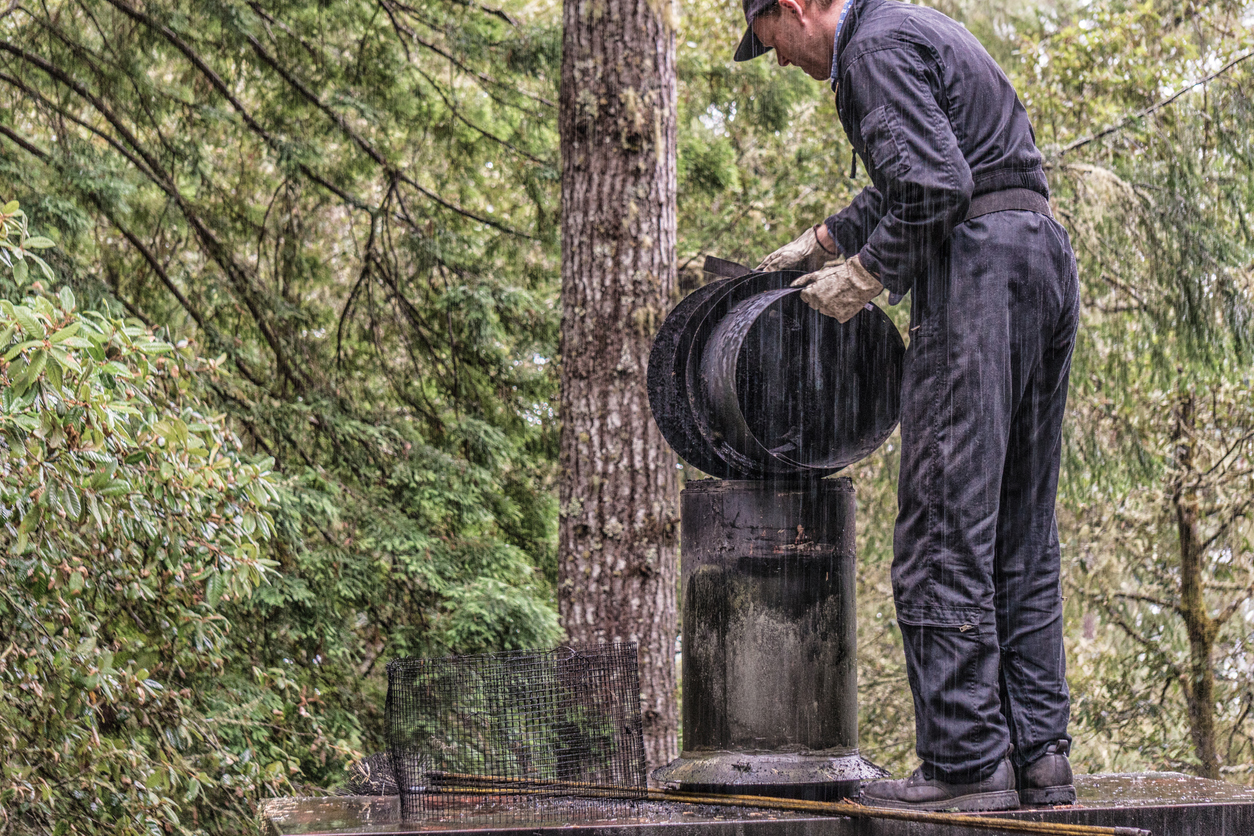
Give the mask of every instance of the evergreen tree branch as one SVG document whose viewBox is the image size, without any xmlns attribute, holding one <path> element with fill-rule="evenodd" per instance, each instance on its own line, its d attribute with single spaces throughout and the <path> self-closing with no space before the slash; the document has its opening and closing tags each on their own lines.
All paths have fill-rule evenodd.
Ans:
<svg viewBox="0 0 1254 836">
<path fill-rule="evenodd" d="M 115 269 L 106 264 L 104 268 L 107 283 L 114 297 L 125 309 L 131 316 L 143 322 L 146 327 L 153 328 L 154 324 L 151 318 L 140 309 L 137 304 L 128 299 L 123 295 L 121 287 L 121 280 Z"/>
<path fill-rule="evenodd" d="M 470 2 L 470 0 L 450 0 L 467 8 L 476 9 L 489 15 L 497 17 L 512 27 L 518 27 L 517 21 L 501 9 L 486 6 L 478 3 Z"/>
<path fill-rule="evenodd" d="M 365 282 L 367 282 L 370 276 L 372 262 L 369 257 L 362 259 L 361 267 L 338 318 L 336 333 L 336 366 L 342 369 L 343 361 L 344 329 L 349 319 L 356 298 Z M 371 226 L 370 238 L 367 243 L 367 253 L 372 245 L 375 232 L 373 222 Z"/>
<path fill-rule="evenodd" d="M 407 40 L 414 40 L 417 44 L 434 52 L 481 82 L 481 88 L 494 101 L 505 107 L 519 111 L 535 118 L 544 119 L 545 115 L 519 106 L 498 96 L 494 89 L 506 89 L 530 99 L 549 108 L 557 107 L 552 101 L 520 90 L 477 71 L 461 62 L 444 50 L 418 37 L 415 31 L 397 18 L 398 4 L 384 2 L 379 5 L 388 18 L 398 38 L 398 42 L 409 61 L 413 61 Z M 327 59 L 285 23 L 274 16 L 257 2 L 249 2 L 249 7 L 268 25 L 277 26 L 302 45 L 305 50 L 320 63 Z M 421 19 L 417 9 L 407 6 L 398 6 L 403 10 Z M 463 0 L 450 0 L 464 5 Z"/>
<path fill-rule="evenodd" d="M 1060 158 L 1077 149 L 1123 129 L 1134 122 L 1145 117 L 1174 102 L 1186 93 L 1213 80 L 1226 73 L 1254 55 L 1254 51 L 1250 51 L 1232 60 L 1210 75 L 1190 83 L 1172 95 L 1128 116 L 1102 130 L 1076 140 L 1050 154 L 1051 157 Z"/>
<path fill-rule="evenodd" d="M 1102 267 L 1100 278 L 1113 289 L 1126 295 L 1136 303 L 1130 310 L 1147 310 L 1149 306 L 1133 286 L 1121 277 L 1118 270 L 1103 253 L 1095 250 L 1089 245 L 1088 236 L 1077 236 L 1076 246 L 1087 253 Z M 1061 207 L 1057 213 L 1065 219 L 1073 229 L 1079 226 L 1075 213 Z"/>
<path fill-rule="evenodd" d="M 379 259 L 376 249 L 377 226 L 373 222 L 362 259 L 362 267 L 338 318 L 336 337 L 336 365 L 342 368 L 343 360 L 344 330 L 352 311 L 355 301 L 362 289 L 376 272 L 391 277 L 392 271 Z M 417 402 L 398 386 L 389 373 L 388 380 L 394 393 L 417 412 L 425 417 L 432 427 L 442 427 L 432 404 L 423 397 L 423 402 Z M 423 332 L 423 324 L 415 319 L 416 314 L 410 306 L 405 306 L 405 300 L 397 300 L 397 305 L 405 315 L 413 332 L 418 336 L 428 355 L 437 366 L 441 363 L 434 347 Z M 414 372 L 419 382 L 419 392 L 423 395 L 421 383 L 424 373 L 421 364 L 413 349 L 412 341 L 407 335 L 402 341 Z M 395 281 L 391 279 L 390 284 L 395 285 Z M 379 282 L 386 286 L 389 282 Z"/>
<path fill-rule="evenodd" d="M 326 116 L 337 128 L 380 167 L 390 180 L 398 180 L 408 185 L 442 206 L 467 218 L 518 237 L 533 239 L 530 235 L 517 231 L 454 204 L 425 188 L 387 160 L 383 153 L 350 126 L 345 118 L 327 105 L 306 85 L 299 80 L 273 56 L 269 54 L 253 35 L 245 33 L 244 37 L 249 42 L 258 58 L 268 66 L 307 101 Z M 107 0 L 117 5 L 121 0 Z"/>
<path fill-rule="evenodd" d="M 1142 594 L 1117 592 L 1111 594 L 1118 599 L 1147 603 L 1168 610 L 1183 614 L 1182 609 L 1179 604 L 1163 600 L 1152 596 Z"/>
<path fill-rule="evenodd" d="M 1178 665 L 1166 657 L 1160 647 L 1145 637 L 1129 623 L 1125 618 L 1106 602 L 1102 602 L 1102 608 L 1121 630 L 1130 638 L 1160 660 L 1173 677 L 1187 684 L 1187 678 Z"/>
<path fill-rule="evenodd" d="M 1216 628 L 1220 627 L 1229 620 L 1240 610 L 1241 606 L 1247 602 L 1254 594 L 1254 582 L 1253 582 L 1245 588 L 1242 593 L 1232 600 L 1213 618 L 1213 622 Z"/>
<path fill-rule="evenodd" d="M 68 111 L 65 107 L 58 105 L 16 77 L 6 74 L 0 74 L 0 80 L 10 85 L 44 104 L 59 118 L 66 119 L 78 125 L 104 141 L 127 160 L 136 170 L 155 183 L 159 180 L 159 175 L 150 166 L 148 160 L 142 158 L 111 134 Z M 54 79 L 66 83 L 54 75 Z M 111 121 L 106 114 L 106 121 Z M 84 95 L 75 90 L 81 97 Z"/>
<path fill-rule="evenodd" d="M 461 122 L 484 137 L 506 148 L 529 161 L 541 165 L 551 165 L 550 161 L 540 159 L 522 150 L 503 138 L 499 137 L 467 119 L 461 112 L 450 100 L 440 85 L 428 74 L 419 68 L 414 67 L 415 71 L 419 73 L 431 86 L 449 109 L 450 113 Z"/>
<path fill-rule="evenodd" d="M 173 179 L 114 111 L 102 99 L 52 63 L 7 41 L 0 41 L 0 48 L 39 69 L 71 90 L 101 114 L 145 163 L 150 180 L 172 199 L 197 236 L 203 250 L 223 271 L 235 288 L 274 355 L 280 379 L 309 381 L 288 360 L 286 350 L 262 312 L 260 301 L 252 290 L 245 270 L 235 263 L 234 258 L 176 185 Z"/>
<path fill-rule="evenodd" d="M 429 199 L 458 214 L 513 236 L 529 239 L 535 238 L 452 203 L 418 183 L 389 162 L 383 154 L 350 126 L 343 117 L 326 106 L 314 92 L 296 78 L 278 61 L 265 50 L 263 45 L 250 33 L 242 33 L 257 56 L 290 86 L 330 120 L 392 179 L 397 177 Z M 229 90 L 221 78 L 196 51 L 173 30 L 141 11 L 120 0 L 105 0 L 110 4 L 129 17 L 160 34 L 186 57 L 245 120 L 246 124 L 277 150 L 281 150 L 279 141 L 252 117 L 240 101 Z M 307 170 L 302 163 L 301 168 L 303 173 Z"/>
<path fill-rule="evenodd" d="M 116 219 L 110 208 L 98 195 L 88 193 L 86 196 L 106 218 L 141 255 L 168 290 L 202 330 L 209 334 L 213 331 L 200 314 L 174 283 L 155 254 L 128 228 Z M 6 126 L 0 123 L 0 133 L 9 138 L 30 154 L 46 164 L 52 164 L 50 155 L 14 132 Z M 240 357 L 235 360 L 240 364 L 242 374 L 254 384 L 260 383 Z M 126 300 L 119 296 L 118 300 L 134 315 L 147 323 L 147 319 Z M 0 75 L 0 80 L 9 80 L 4 76 Z"/>
<path fill-rule="evenodd" d="M 245 125 L 277 152 L 282 153 L 287 150 L 284 144 L 259 123 L 230 90 L 221 77 L 209 66 L 207 62 L 173 31 L 123 3 L 106 0 L 138 23 L 158 32 L 180 51 L 244 120 Z M 301 173 L 354 208 L 363 211 L 372 211 L 365 202 L 341 189 L 312 170 L 305 163 L 298 163 Z"/>
<path fill-rule="evenodd" d="M 0 121 L 0 134 L 6 137 L 28 153 L 41 159 L 46 159 L 47 153 L 15 132 Z"/>
<path fill-rule="evenodd" d="M 421 46 L 443 57 L 459 69 L 473 76 L 485 84 L 515 92 L 548 108 L 557 108 L 557 103 L 543 97 L 520 90 L 515 86 L 505 84 L 467 65 L 447 51 L 423 39 L 410 27 L 401 26 L 398 31 L 412 39 Z M 418 16 L 419 11 L 413 7 L 395 0 L 377 0 L 381 6 L 401 10 Z M 396 20 L 390 15 L 390 19 Z"/>
</svg>

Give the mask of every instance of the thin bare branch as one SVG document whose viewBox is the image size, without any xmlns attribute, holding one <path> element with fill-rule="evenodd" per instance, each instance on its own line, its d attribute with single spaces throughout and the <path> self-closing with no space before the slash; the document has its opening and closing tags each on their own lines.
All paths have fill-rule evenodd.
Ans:
<svg viewBox="0 0 1254 836">
<path fill-rule="evenodd" d="M 1107 604 L 1103 604 L 1102 608 L 1115 624 L 1130 638 L 1155 656 L 1160 658 L 1173 677 L 1183 680 L 1184 676 L 1178 665 L 1168 659 L 1162 651 L 1160 646 L 1146 638 L 1137 630 L 1127 622 L 1125 618 L 1112 607 Z"/>
<path fill-rule="evenodd" d="M 1135 601 L 1154 605 L 1166 610 L 1173 611 L 1183 615 L 1183 611 L 1179 604 L 1167 601 L 1148 595 L 1132 593 L 1112 593 L 1113 597 L 1123 600 Z"/>
<path fill-rule="evenodd" d="M 1254 51 L 1249 51 L 1232 60 L 1210 75 L 1190 83 L 1172 95 L 1128 116 L 1102 130 L 1076 140 L 1060 149 L 1046 155 L 1054 158 L 1059 158 L 1077 149 L 1123 129 L 1134 122 L 1174 102 L 1186 93 L 1215 79 L 1229 71 L 1254 55 Z"/>
<path fill-rule="evenodd" d="M 1254 583 L 1252 583 L 1244 589 L 1243 593 L 1231 600 L 1227 606 L 1214 617 L 1213 622 L 1217 628 L 1222 625 L 1238 612 L 1243 604 L 1250 600 L 1251 596 L 1254 596 Z"/>
</svg>

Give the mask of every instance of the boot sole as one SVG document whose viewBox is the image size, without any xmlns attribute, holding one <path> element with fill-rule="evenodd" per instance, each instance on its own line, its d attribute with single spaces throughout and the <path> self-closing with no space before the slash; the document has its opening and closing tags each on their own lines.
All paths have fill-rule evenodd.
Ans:
<svg viewBox="0 0 1254 836">
<path fill-rule="evenodd" d="M 1020 806 L 1019 794 L 1014 790 L 970 794 L 938 801 L 913 803 L 888 799 L 883 799 L 863 794 L 859 800 L 868 806 L 934 812 L 969 812 L 1014 810 Z"/>
<path fill-rule="evenodd" d="M 1019 792 L 1022 803 L 1027 806 L 1062 806 L 1075 805 L 1077 798 L 1075 789 L 1073 785 L 1060 785 L 1043 788 L 1021 789 Z"/>
</svg>

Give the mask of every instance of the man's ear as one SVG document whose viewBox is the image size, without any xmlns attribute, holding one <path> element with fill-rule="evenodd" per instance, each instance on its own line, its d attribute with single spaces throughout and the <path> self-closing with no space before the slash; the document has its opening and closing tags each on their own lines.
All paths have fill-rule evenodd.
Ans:
<svg viewBox="0 0 1254 836">
<path fill-rule="evenodd" d="M 793 13 L 799 17 L 802 17 L 807 8 L 807 4 L 802 0 L 778 0 L 778 4 L 782 10 Z"/>
</svg>

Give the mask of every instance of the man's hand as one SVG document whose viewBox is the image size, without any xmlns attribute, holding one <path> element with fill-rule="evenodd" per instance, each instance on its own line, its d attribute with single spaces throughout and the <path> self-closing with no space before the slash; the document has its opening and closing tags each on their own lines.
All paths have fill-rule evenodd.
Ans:
<svg viewBox="0 0 1254 836">
<path fill-rule="evenodd" d="M 826 262 L 841 258 L 835 247 L 827 249 L 819 239 L 821 225 L 817 225 L 802 233 L 798 238 L 767 256 L 756 268 L 758 272 L 768 272 L 789 269 L 799 269 L 808 273 L 821 269 Z M 826 229 L 823 233 L 826 238 Z"/>
<path fill-rule="evenodd" d="M 847 322 L 872 299 L 883 291 L 883 284 L 863 267 L 857 255 L 843 263 L 829 265 L 820 270 L 803 276 L 791 283 L 793 287 L 802 287 L 801 299 L 812 308 L 843 323 Z"/>
</svg>

